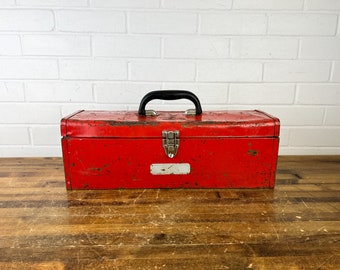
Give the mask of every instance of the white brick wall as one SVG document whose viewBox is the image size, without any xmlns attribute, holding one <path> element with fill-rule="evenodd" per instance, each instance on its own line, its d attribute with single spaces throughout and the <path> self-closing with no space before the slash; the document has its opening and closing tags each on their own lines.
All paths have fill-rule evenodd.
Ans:
<svg viewBox="0 0 340 270">
<path fill-rule="evenodd" d="M 5 55 L 20 55 L 21 53 L 21 49 L 20 40 L 19 36 L 15 35 L 2 35 L 4 36 L 0 36 L 0 56 Z"/>
<path fill-rule="evenodd" d="M 298 48 L 299 40 L 292 38 L 286 38 L 250 37 L 234 37 L 231 41 L 231 57 L 237 59 L 241 58 L 244 59 L 296 59 L 297 57 Z"/>
<path fill-rule="evenodd" d="M 225 38 L 207 37 L 166 37 L 164 40 L 164 58 L 191 58 L 218 59 L 229 58 L 229 39 Z"/>
<path fill-rule="evenodd" d="M 340 10 L 340 2 L 337 0 L 306 0 L 306 8 L 312 10 Z"/>
<path fill-rule="evenodd" d="M 124 12 L 113 11 L 93 10 L 57 10 L 56 13 L 56 22 L 57 30 L 64 32 L 108 32 L 117 33 L 126 31 L 125 14 Z"/>
<path fill-rule="evenodd" d="M 229 9 L 231 8 L 232 0 L 211 0 L 207 1 L 201 0 L 163 0 L 162 5 L 164 8 L 181 9 L 218 9 L 216 10 L 223 9 Z"/>
<path fill-rule="evenodd" d="M 36 31 L 52 31 L 54 27 L 54 13 L 50 10 L 36 10 L 26 9 L 28 10 L 22 9 L 0 9 L 0 31 L 8 32 L 13 31 L 18 31 L 22 32 L 29 31 L 35 32 Z"/>
<path fill-rule="evenodd" d="M 195 62 L 186 60 L 188 61 L 164 60 L 132 60 L 130 63 L 130 68 L 131 80 L 136 81 L 155 81 L 159 82 L 170 81 L 195 81 Z"/>
<path fill-rule="evenodd" d="M 200 16 L 200 34 L 233 35 L 262 35 L 266 33 L 267 21 L 266 14 L 262 13 L 242 13 L 234 12 L 236 13 L 228 12 L 222 13 L 202 13 Z"/>
<path fill-rule="evenodd" d="M 301 40 L 300 59 L 308 59 L 329 60 L 340 60 L 340 37 L 320 37 L 316 38 L 315 37 L 311 38 L 302 38 Z"/>
<path fill-rule="evenodd" d="M 90 40 L 90 36 L 76 35 L 23 35 L 21 40 L 22 44 L 23 54 L 26 55 L 47 55 L 64 56 L 62 55 L 71 56 L 91 56 Z"/>
<path fill-rule="evenodd" d="M 258 62 L 225 61 L 203 62 L 201 61 L 197 63 L 197 80 L 205 82 L 257 82 L 261 81 L 262 75 L 262 64 Z"/>
<path fill-rule="evenodd" d="M 103 7 L 122 8 L 143 8 L 141 9 L 148 8 L 158 8 L 159 6 L 159 0 L 137 0 L 139 1 L 133 0 L 90 0 L 90 2 L 92 7 Z"/>
<path fill-rule="evenodd" d="M 303 0 L 289 0 L 283 1 L 263 0 L 234 0 L 234 3 L 233 8 L 237 9 L 262 10 L 293 10 L 298 10 L 302 9 L 303 5 Z"/>
<path fill-rule="evenodd" d="M 128 20 L 129 28 L 130 33 L 156 34 L 191 34 L 197 32 L 197 16 L 195 13 L 173 12 L 130 12 Z"/>
<path fill-rule="evenodd" d="M 331 68 L 331 62 L 299 61 L 293 61 L 269 62 L 264 64 L 264 81 L 273 82 L 326 82 L 329 80 L 329 76 Z"/>
<path fill-rule="evenodd" d="M 127 79 L 127 66 L 126 62 L 117 60 L 105 59 L 61 59 L 60 62 L 60 77 L 63 79 L 88 80 L 123 80 Z"/>
<path fill-rule="evenodd" d="M 16 79 L 20 80 L 23 79 L 58 79 L 58 61 L 55 59 L 50 59 L 52 58 L 47 59 L 35 58 L 36 59 L 31 58 L 27 59 L 23 58 L 0 58 L 0 79 Z"/>
<path fill-rule="evenodd" d="M 295 86 L 292 84 L 230 84 L 229 104 L 253 104 L 257 103 L 262 104 L 293 104 L 295 95 Z"/>
<path fill-rule="evenodd" d="M 334 62 L 334 67 L 333 72 L 331 76 L 331 81 L 334 82 L 340 82 L 340 62 Z"/>
<path fill-rule="evenodd" d="M 161 38 L 157 37 L 131 36 L 122 36 L 94 36 L 92 39 L 93 56 L 99 56 L 121 58 L 134 57 L 159 58 L 161 55 Z"/>
<path fill-rule="evenodd" d="M 291 13 L 274 13 L 268 15 L 268 33 L 275 35 L 299 35 L 304 36 L 308 35 L 325 36 L 334 35 L 336 32 L 336 25 L 338 16 L 334 14 L 321 14 Z"/>
<path fill-rule="evenodd" d="M 282 123 L 280 146 L 280 154 L 340 154 L 340 0 L 332 0 L 167 0 L 1 0 L 0 5 L 0 121 L 0 156 L 61 156 L 59 125 L 60 118 L 79 109 L 136 110 L 143 95 L 154 89 L 187 89 L 196 93 L 201 100 L 204 110 L 232 109 L 259 109 L 278 116 Z M 171 102 L 154 101 L 147 106 L 157 109 L 171 109 L 183 110 L 192 106 L 189 101 L 184 100 Z"/>
<path fill-rule="evenodd" d="M 0 82 L 0 91 L 1 101 L 4 102 L 20 102 L 25 100 L 23 85 L 23 83 L 17 82 Z"/>
<path fill-rule="evenodd" d="M 78 102 L 93 102 L 92 84 L 88 82 L 40 82 L 27 82 L 25 85 L 25 94 L 27 102 Z"/>
</svg>

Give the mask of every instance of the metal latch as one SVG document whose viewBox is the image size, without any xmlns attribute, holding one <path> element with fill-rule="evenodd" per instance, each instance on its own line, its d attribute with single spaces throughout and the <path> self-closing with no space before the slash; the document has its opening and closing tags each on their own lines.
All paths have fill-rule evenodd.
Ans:
<svg viewBox="0 0 340 270">
<path fill-rule="evenodd" d="M 173 158 L 177 153 L 179 146 L 179 131 L 175 130 L 176 131 L 162 131 L 162 142 L 165 153 L 169 158 Z"/>
</svg>

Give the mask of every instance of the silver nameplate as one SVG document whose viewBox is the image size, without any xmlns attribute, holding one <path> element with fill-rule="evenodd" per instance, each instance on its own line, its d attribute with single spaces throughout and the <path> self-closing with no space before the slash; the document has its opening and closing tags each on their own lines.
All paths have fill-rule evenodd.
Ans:
<svg viewBox="0 0 340 270">
<path fill-rule="evenodd" d="M 160 164 L 151 164 L 150 167 L 150 171 L 152 175 L 182 175 L 189 174 L 190 172 L 190 164 L 188 163 L 164 163 Z"/>
</svg>

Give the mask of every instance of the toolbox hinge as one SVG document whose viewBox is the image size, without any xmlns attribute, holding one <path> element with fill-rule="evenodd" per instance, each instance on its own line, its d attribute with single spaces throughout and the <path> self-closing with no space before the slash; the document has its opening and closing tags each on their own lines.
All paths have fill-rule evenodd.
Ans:
<svg viewBox="0 0 340 270">
<path fill-rule="evenodd" d="M 162 131 L 162 142 L 165 153 L 169 158 L 173 158 L 177 153 L 179 146 L 180 142 L 179 141 L 179 131 L 175 130 L 173 131 Z"/>
</svg>

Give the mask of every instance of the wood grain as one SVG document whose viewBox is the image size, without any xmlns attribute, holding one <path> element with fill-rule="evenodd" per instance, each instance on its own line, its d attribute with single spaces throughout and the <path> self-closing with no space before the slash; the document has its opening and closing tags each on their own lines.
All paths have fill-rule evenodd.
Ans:
<svg viewBox="0 0 340 270">
<path fill-rule="evenodd" d="M 0 158 L 0 269 L 207 269 L 340 269 L 340 156 L 287 156 L 279 158 L 276 186 L 274 190 L 222 189 L 159 189 L 66 191 L 61 158 Z"/>
</svg>

